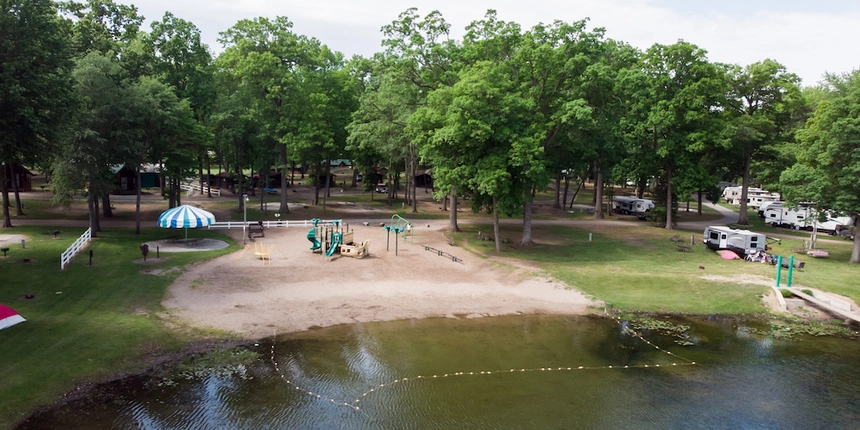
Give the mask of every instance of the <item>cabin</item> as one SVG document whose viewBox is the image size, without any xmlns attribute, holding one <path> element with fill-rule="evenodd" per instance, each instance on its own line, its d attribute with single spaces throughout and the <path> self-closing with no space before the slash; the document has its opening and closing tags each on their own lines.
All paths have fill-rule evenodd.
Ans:
<svg viewBox="0 0 860 430">
<path fill-rule="evenodd" d="M 418 171 L 414 178 L 414 184 L 416 187 L 433 188 L 433 179 L 431 175 L 430 170 L 424 171 Z"/>
<path fill-rule="evenodd" d="M 3 174 L 8 190 L 12 191 L 16 184 L 19 192 L 27 192 L 32 191 L 32 179 L 33 173 L 19 164 L 11 164 L 11 176 L 9 169 L 3 167 Z"/>
<path fill-rule="evenodd" d="M 743 257 L 743 256 L 767 250 L 766 241 L 766 237 L 764 234 L 731 228 L 727 226 L 710 226 L 705 228 L 703 235 L 703 241 L 709 249 L 717 250 L 728 249 Z"/>
<path fill-rule="evenodd" d="M 137 172 L 134 167 L 124 165 L 111 167 L 114 174 L 114 189 L 110 192 L 113 194 L 135 194 L 137 191 Z M 157 166 L 152 164 L 141 165 L 140 176 L 141 188 L 154 188 L 160 186 L 160 176 L 157 170 Z"/>
</svg>

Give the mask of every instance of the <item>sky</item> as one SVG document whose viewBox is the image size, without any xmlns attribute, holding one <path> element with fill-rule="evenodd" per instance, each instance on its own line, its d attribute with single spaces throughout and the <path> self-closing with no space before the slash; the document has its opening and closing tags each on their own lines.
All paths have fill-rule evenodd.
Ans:
<svg viewBox="0 0 860 430">
<path fill-rule="evenodd" d="M 457 40 L 461 38 L 468 23 L 482 18 L 488 9 L 495 9 L 500 20 L 517 22 L 525 30 L 538 23 L 549 23 L 556 20 L 571 22 L 589 18 L 589 28 L 603 27 L 606 31 L 606 37 L 623 41 L 644 50 L 656 43 L 671 44 L 681 39 L 707 50 L 710 61 L 746 65 L 768 58 L 775 60 L 800 77 L 804 86 L 816 85 L 826 73 L 848 73 L 860 67 L 855 44 L 860 42 L 860 3 L 855 0 L 716 0 L 536 0 L 528 1 L 496 0 L 415 0 L 408 2 L 392 0 L 191 0 L 115 0 L 119 3 L 134 4 L 147 19 L 144 26 L 148 31 L 151 20 L 160 20 L 167 11 L 196 25 L 201 31 L 203 40 L 216 55 L 224 49 L 217 41 L 218 34 L 244 18 L 286 16 L 293 22 L 295 32 L 316 38 L 334 50 L 344 53 L 347 58 L 353 55 L 369 56 L 381 50 L 381 27 L 397 19 L 399 13 L 416 6 L 421 17 L 437 9 L 451 26 L 451 38 Z"/>
</svg>

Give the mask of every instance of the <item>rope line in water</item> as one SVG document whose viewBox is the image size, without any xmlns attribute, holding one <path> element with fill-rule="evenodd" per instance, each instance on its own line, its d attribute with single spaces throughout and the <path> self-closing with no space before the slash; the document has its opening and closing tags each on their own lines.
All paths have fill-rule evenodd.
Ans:
<svg viewBox="0 0 860 430">
<path fill-rule="evenodd" d="M 350 403 L 325 396 L 302 387 L 287 378 L 281 370 L 275 358 L 276 333 L 273 333 L 273 342 L 271 348 L 270 359 L 279 377 L 287 384 L 304 394 L 322 401 L 326 401 L 340 407 L 347 407 L 363 413 L 358 405 L 362 399 L 384 388 L 418 380 L 428 380 L 461 376 L 482 376 L 531 372 L 593 370 L 659 368 L 697 365 L 695 361 L 680 356 L 662 348 L 644 338 L 640 332 L 629 328 L 624 332 L 637 338 L 655 349 L 668 355 L 683 361 L 682 363 L 673 362 L 669 364 L 639 364 L 629 365 L 581 366 L 526 368 L 489 371 L 467 371 L 428 375 L 421 375 L 411 378 L 404 377 L 380 384 L 363 393 Z M 622 326 L 621 318 L 613 318 L 618 324 Z"/>
</svg>

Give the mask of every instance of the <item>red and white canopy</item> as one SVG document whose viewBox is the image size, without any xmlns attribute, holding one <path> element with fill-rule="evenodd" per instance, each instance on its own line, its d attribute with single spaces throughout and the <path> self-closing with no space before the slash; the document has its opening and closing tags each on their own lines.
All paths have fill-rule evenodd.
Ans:
<svg viewBox="0 0 860 430">
<path fill-rule="evenodd" d="M 25 321 L 25 319 L 19 315 L 16 311 L 4 305 L 0 305 L 0 330 L 4 329 Z"/>
</svg>

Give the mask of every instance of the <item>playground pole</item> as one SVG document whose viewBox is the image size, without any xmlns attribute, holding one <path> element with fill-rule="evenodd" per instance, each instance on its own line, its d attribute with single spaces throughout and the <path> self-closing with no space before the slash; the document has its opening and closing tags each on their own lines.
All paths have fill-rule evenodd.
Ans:
<svg viewBox="0 0 860 430">
<path fill-rule="evenodd" d="M 782 260 L 783 256 L 778 256 L 777 258 L 777 262 L 776 283 L 776 287 L 779 288 L 780 286 L 781 278 Z"/>
<path fill-rule="evenodd" d="M 787 276 L 787 287 L 791 288 L 792 284 L 793 273 L 794 263 L 794 257 L 792 254 L 789 259 L 789 266 Z"/>
</svg>

